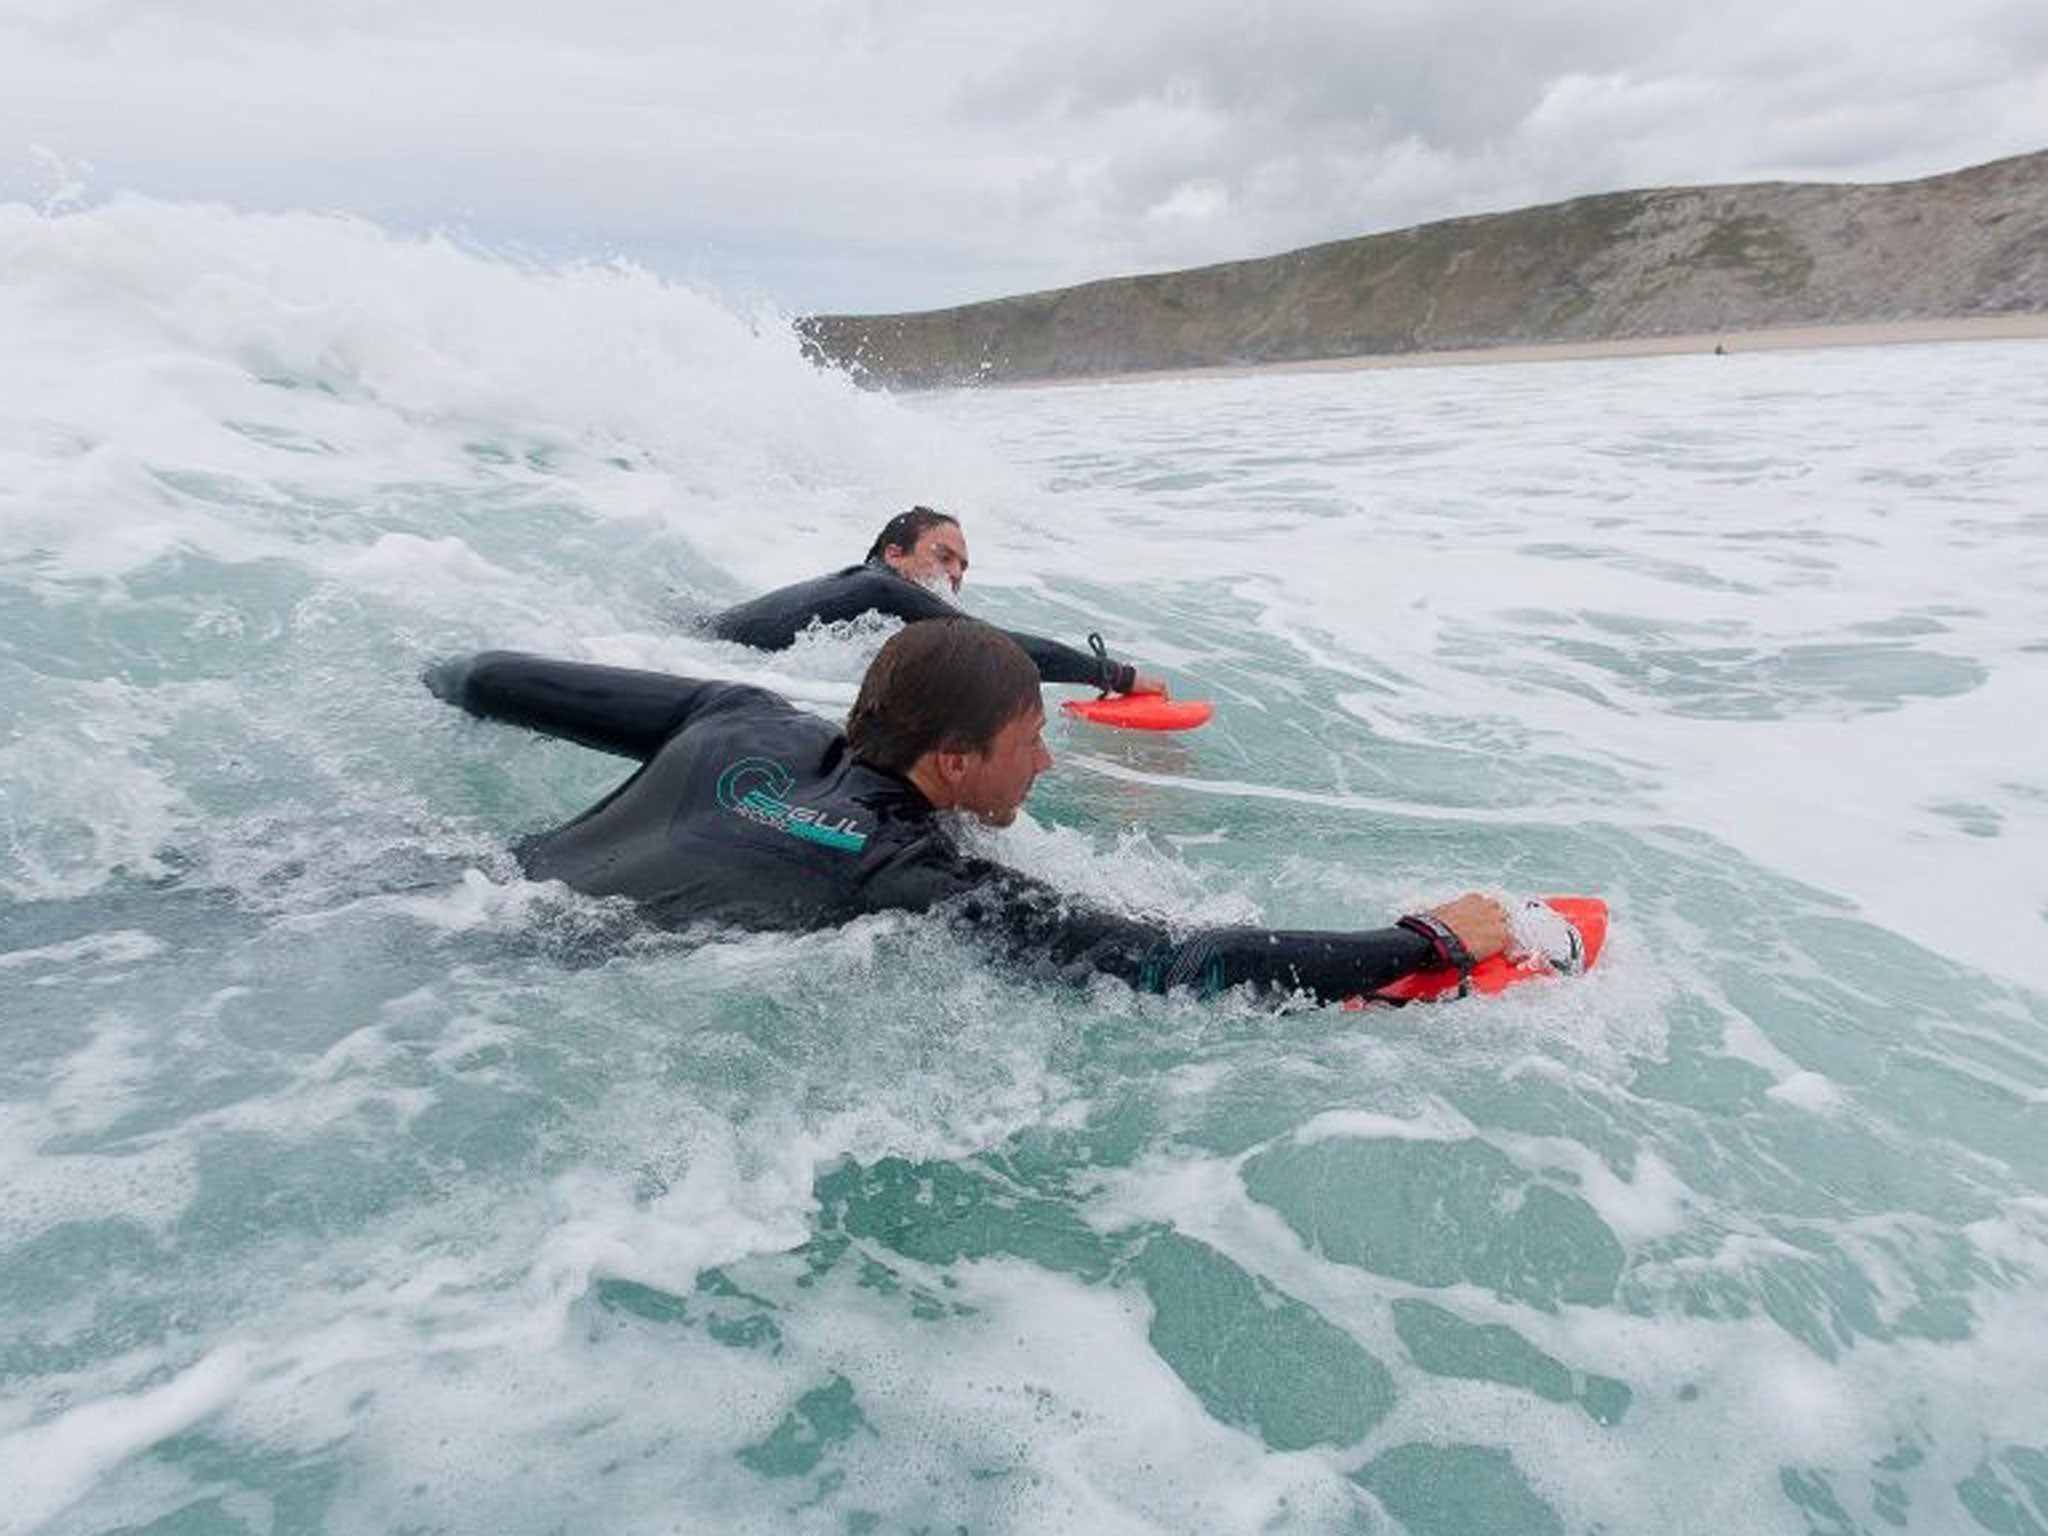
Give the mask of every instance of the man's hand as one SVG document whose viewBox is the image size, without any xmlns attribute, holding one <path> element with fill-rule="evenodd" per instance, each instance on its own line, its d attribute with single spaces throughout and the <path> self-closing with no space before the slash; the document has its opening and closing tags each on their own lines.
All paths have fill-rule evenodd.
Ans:
<svg viewBox="0 0 2048 1536">
<path fill-rule="evenodd" d="M 1508 914 L 1497 900 L 1477 893 L 1470 893 L 1429 910 L 1429 915 L 1452 930 L 1476 961 L 1502 952 L 1512 937 Z"/>
<path fill-rule="evenodd" d="M 1140 673 L 1135 675 L 1128 694 L 1134 695 L 1157 695 L 1163 697 L 1168 695 L 1168 687 L 1162 679 Z"/>
</svg>

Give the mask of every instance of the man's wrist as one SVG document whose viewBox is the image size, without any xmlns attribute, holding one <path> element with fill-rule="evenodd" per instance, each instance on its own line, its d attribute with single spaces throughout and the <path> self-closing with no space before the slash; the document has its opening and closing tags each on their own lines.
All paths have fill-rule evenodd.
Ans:
<svg viewBox="0 0 2048 1536">
<path fill-rule="evenodd" d="M 1099 632 L 1089 633 L 1088 643 L 1097 665 L 1097 686 L 1101 692 L 1123 694 L 1131 692 L 1137 677 L 1136 669 L 1133 665 L 1112 659 L 1107 653 L 1106 646 Z"/>
<path fill-rule="evenodd" d="M 1440 964 L 1464 974 L 1470 972 L 1476 963 L 1474 956 L 1455 931 L 1431 913 L 1416 913 L 1402 916 L 1396 925 L 1416 934 L 1429 942 Z"/>
</svg>

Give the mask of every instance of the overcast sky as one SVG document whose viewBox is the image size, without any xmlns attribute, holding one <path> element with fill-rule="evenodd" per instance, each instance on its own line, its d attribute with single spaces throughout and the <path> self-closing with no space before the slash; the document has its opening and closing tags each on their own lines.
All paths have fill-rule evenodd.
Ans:
<svg viewBox="0 0 2048 1536">
<path fill-rule="evenodd" d="M 62 188 L 220 201 L 245 209 L 347 211 L 400 230 L 442 229 L 525 255 L 615 257 L 793 311 L 917 309 L 1109 276 L 1250 256 L 1442 218 L 1631 187 L 1761 179 L 1896 180 L 2048 147 L 2048 0 L 1080 0 L 760 0 L 756 6 L 641 0 L 0 0 L 0 199 L 43 203 Z"/>
</svg>

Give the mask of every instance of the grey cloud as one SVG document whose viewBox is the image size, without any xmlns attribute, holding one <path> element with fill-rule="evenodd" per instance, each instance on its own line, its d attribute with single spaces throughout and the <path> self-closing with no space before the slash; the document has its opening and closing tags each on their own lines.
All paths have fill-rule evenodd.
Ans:
<svg viewBox="0 0 2048 1536">
<path fill-rule="evenodd" d="M 1410 135 L 1455 148 L 1475 148 L 1522 120 L 1559 72 L 1605 70 L 1628 60 L 1650 31 L 1640 8 L 1610 0 L 1578 0 L 1524 13 L 1476 0 L 1457 0 L 1430 8 L 1363 7 L 1353 4 L 1231 6 L 1206 10 L 1172 6 L 1088 15 L 1081 26 L 1036 41 L 991 68 L 963 95 L 962 112 L 983 119 L 1048 109 L 1083 117 L 1102 116 L 1144 101 L 1185 101 L 1228 117 L 1254 132 L 1333 134 L 1358 143 L 1384 143 Z"/>
<path fill-rule="evenodd" d="M 959 117 L 988 131 L 1006 122 L 1056 145 L 1107 142 L 1064 208 L 1070 224 L 1120 228 L 1114 265 L 1147 264 L 1177 240 L 1184 260 L 1217 259 L 1435 217 L 1620 187 L 1792 175 L 1924 174 L 1978 156 L 2037 147 L 2013 132 L 2010 102 L 1987 128 L 1957 79 L 1993 89 L 2006 79 L 2040 79 L 2039 61 L 2012 57 L 2013 12 L 1991 7 L 2004 31 L 1986 39 L 1954 10 L 1939 16 L 1889 0 L 1849 8 L 1741 0 L 1674 12 L 1584 1 L 1539 10 L 1463 3 L 1417 11 L 1327 6 L 1141 10 L 1024 35 L 960 93 Z M 1162 229 L 1149 215 L 1197 179 L 1217 186 L 1216 217 Z M 1148 113 L 1185 118 L 1186 142 L 1177 145 L 1140 132 Z M 2048 142 L 2048 107 L 2031 113 Z"/>
<path fill-rule="evenodd" d="M 922 307 L 1028 288 L 1257 254 L 1438 218 L 1630 186 L 1785 176 L 1910 176 L 2048 144 L 2048 12 L 2034 0 L 1955 0 L 1937 17 L 1916 0 L 1706 0 L 1672 9 L 1619 0 L 1263 0 L 1141 0 L 1060 6 L 1041 0 L 796 0 L 712 20 L 660 0 L 443 0 L 429 7 L 357 0 L 305 9 L 246 0 L 7 0 L 0 12 L 0 177 L 36 142 L 99 168 L 99 186 L 271 208 L 339 209 L 409 229 L 455 226 L 549 250 L 641 256 L 676 274 L 748 291 L 767 284 L 791 307 Z M 0 193 L 34 194 L 16 173 Z"/>
</svg>

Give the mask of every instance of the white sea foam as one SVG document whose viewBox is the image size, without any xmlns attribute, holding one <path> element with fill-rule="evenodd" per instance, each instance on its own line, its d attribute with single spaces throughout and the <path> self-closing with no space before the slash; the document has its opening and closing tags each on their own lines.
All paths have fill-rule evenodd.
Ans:
<svg viewBox="0 0 2048 1536">
<path fill-rule="evenodd" d="M 58 1531 L 137 1527 L 214 1507 L 250 1526 L 674 1529 L 1348 1529 L 1373 1518 L 1348 1473 L 1405 1445 L 1490 1446 L 1570 1528 L 1805 1530 L 1787 1490 L 1820 1478 L 1854 1523 L 1966 1530 L 1957 1488 L 2042 1445 L 2042 985 L 2048 861 L 2040 353 L 2023 346 L 1240 380 L 888 399 L 811 369 L 783 327 L 628 267 L 536 268 L 354 222 L 122 201 L 59 215 L 0 208 L 0 682 L 0 966 L 9 1001 L 0 1131 L 0 1334 L 16 1341 L 0 1453 L 31 1472 L 0 1520 Z M 838 717 L 889 623 L 822 628 L 772 656 L 708 639 L 690 620 L 727 600 L 855 560 L 885 515 L 920 500 L 960 511 L 975 555 L 968 611 L 1128 656 L 1220 706 L 1202 733 L 1146 740 L 1053 720 L 1057 765 L 1015 827 L 972 844 L 1091 902 L 1193 922 L 1364 928 L 1460 889 L 1605 893 L 1616 924 L 1598 969 L 1491 1000 L 1363 1016 L 1049 983 L 909 915 L 820 934 L 680 939 L 517 873 L 507 845 L 607 793 L 632 765 L 464 720 L 417 686 L 427 660 L 496 645 L 763 685 Z M 1413 1168 L 1480 1141 L 1575 1213 L 1556 1240 L 1624 1254 L 1614 1298 L 1552 1305 L 1495 1269 L 1426 1286 L 1330 1255 L 1246 1187 L 1252 1158 L 1396 1140 Z M 1387 1367 L 1395 1400 L 1363 1437 L 1288 1451 L 1261 1442 L 1245 1364 L 1198 1389 L 1161 1353 L 1133 1255 L 1168 1229 L 1212 1250 L 1216 1292 L 1306 1308 Z M 1418 1302 L 1553 1358 L 1571 1396 L 1488 1379 L 1472 1335 L 1425 1362 L 1394 1308 Z M 1336 1218 L 1367 1194 L 1333 1181 L 1295 1196 Z M 1627 1386 L 1602 1412 L 1580 1400 L 1595 1375 Z M 1453 1253 L 1509 1241 L 1478 1216 Z"/>
<path fill-rule="evenodd" d="M 115 966 L 143 961 L 163 952 L 164 945 L 150 934 L 136 931 L 118 931 L 91 935 L 63 943 L 0 953 L 0 970 L 27 970 L 34 967 L 70 965 L 84 960 Z"/>
<path fill-rule="evenodd" d="M 1771 1097 L 1817 1113 L 1829 1113 L 1840 1107 L 1843 1099 L 1839 1087 L 1821 1074 L 1809 1071 L 1801 1071 L 1790 1074 L 1767 1090 Z"/>
<path fill-rule="evenodd" d="M 199 1186 L 199 1171 L 190 1147 L 164 1146 L 121 1155 L 50 1155 L 26 1137 L 0 1143 L 0 1165 L 7 1173 L 0 1189 L 0 1238 L 17 1244 L 75 1224 L 120 1221 L 164 1232 L 186 1211 Z"/>
<path fill-rule="evenodd" d="M 10 1495 L 0 1514 L 0 1532 L 33 1531 L 79 1499 L 108 1468 L 205 1419 L 229 1404 L 247 1377 L 246 1352 L 231 1346 L 213 1352 L 168 1381 L 132 1395 L 85 1404 L 0 1439 L 0 1460 L 10 1468 Z"/>
</svg>

